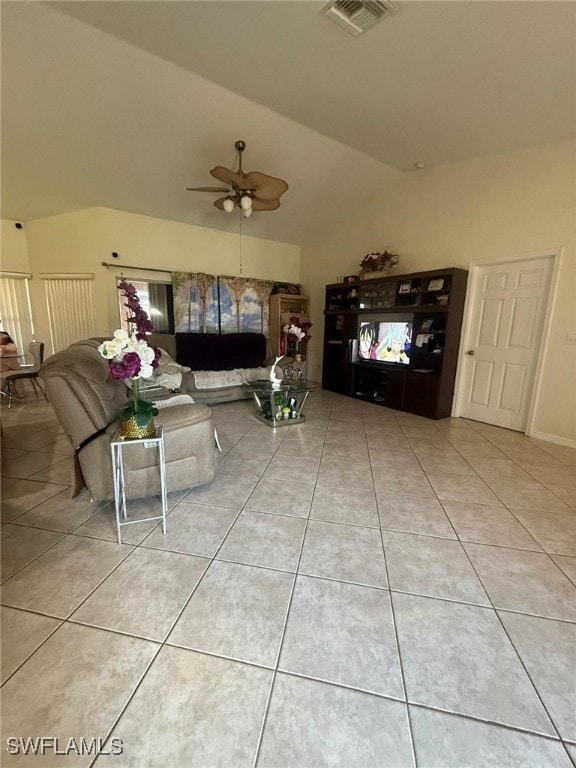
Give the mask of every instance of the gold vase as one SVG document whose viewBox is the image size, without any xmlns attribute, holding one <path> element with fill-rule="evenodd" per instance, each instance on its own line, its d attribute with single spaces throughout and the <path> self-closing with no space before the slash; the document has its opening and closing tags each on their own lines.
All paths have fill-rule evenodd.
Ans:
<svg viewBox="0 0 576 768">
<path fill-rule="evenodd" d="M 140 427 L 137 422 L 135 417 L 131 417 L 129 420 L 120 420 L 120 437 L 122 440 L 141 439 L 156 436 L 156 428 L 152 417 L 145 427 Z"/>
</svg>

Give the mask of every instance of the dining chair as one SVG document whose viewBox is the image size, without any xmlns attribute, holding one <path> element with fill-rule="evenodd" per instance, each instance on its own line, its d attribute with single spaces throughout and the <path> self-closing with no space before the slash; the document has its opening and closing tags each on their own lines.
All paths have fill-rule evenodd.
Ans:
<svg viewBox="0 0 576 768">
<path fill-rule="evenodd" d="M 21 367 L 20 369 L 7 374 L 3 377 L 6 387 L 4 394 L 8 396 L 8 409 L 11 405 L 12 399 L 17 398 L 16 387 L 18 382 L 28 380 L 31 382 L 37 398 L 39 389 L 48 402 L 48 399 L 44 390 L 38 379 L 38 371 L 44 359 L 44 350 L 45 346 L 43 342 L 30 342 L 28 349 L 30 354 L 33 359 L 33 364 Z"/>
</svg>

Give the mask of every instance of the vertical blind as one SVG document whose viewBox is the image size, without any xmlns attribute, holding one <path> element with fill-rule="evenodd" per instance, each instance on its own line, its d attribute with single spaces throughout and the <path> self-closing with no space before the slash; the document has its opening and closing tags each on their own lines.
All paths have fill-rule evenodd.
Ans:
<svg viewBox="0 0 576 768">
<path fill-rule="evenodd" d="M 0 273 L 0 329 L 7 332 L 15 343 L 19 354 L 27 354 L 29 343 L 34 340 L 34 330 L 32 318 L 28 281 L 30 275 L 14 273 Z"/>
<path fill-rule="evenodd" d="M 45 274 L 40 276 L 45 282 L 45 290 L 48 312 L 52 351 L 56 352 L 65 348 L 75 341 L 96 335 L 96 328 L 93 293 L 93 274 Z"/>
</svg>

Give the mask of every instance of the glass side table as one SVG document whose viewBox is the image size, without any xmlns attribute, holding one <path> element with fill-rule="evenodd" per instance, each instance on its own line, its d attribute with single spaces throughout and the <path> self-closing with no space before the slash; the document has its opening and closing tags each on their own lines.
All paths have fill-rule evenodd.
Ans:
<svg viewBox="0 0 576 768">
<path fill-rule="evenodd" d="M 163 429 L 161 425 L 156 427 L 156 436 L 141 439 L 123 440 L 118 435 L 111 441 L 112 464 L 114 485 L 117 538 L 118 543 L 121 543 L 121 527 L 154 520 L 162 520 L 162 534 L 166 534 L 167 496 L 165 457 Z M 160 478 L 160 489 L 162 509 L 161 515 L 133 520 L 127 520 L 127 505 L 125 488 L 124 465 L 124 452 L 134 446 L 142 446 L 146 449 L 156 449 L 158 453 L 158 458 Z"/>
<path fill-rule="evenodd" d="M 258 409 L 254 415 L 259 420 L 273 428 L 284 426 L 289 426 L 305 422 L 305 417 L 303 412 L 306 401 L 311 391 L 315 389 L 317 385 L 300 380 L 296 383 L 283 383 L 273 386 L 270 381 L 258 381 L 245 383 L 241 386 L 252 394 L 257 405 Z M 295 402 L 289 413 L 283 413 L 284 404 Z"/>
</svg>

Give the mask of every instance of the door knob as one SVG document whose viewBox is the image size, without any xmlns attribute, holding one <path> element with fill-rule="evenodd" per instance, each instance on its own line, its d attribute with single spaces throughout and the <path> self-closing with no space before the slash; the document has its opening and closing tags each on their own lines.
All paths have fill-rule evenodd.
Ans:
<svg viewBox="0 0 576 768">
<path fill-rule="evenodd" d="M 469 350 L 465 352 L 467 353 L 465 354 L 473 356 L 475 354 L 474 350 Z"/>
</svg>

